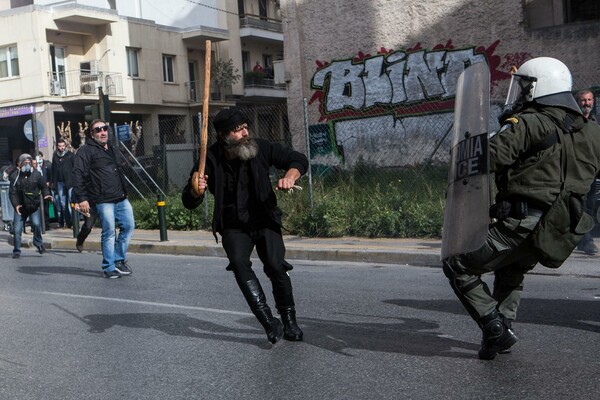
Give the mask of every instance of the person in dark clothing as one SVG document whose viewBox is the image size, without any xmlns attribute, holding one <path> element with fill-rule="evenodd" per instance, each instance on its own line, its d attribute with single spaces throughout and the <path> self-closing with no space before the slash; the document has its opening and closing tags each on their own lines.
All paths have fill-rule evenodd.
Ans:
<svg viewBox="0 0 600 400">
<path fill-rule="evenodd" d="M 42 152 L 38 152 L 38 157 L 39 161 L 36 166 L 37 169 L 45 179 L 49 187 L 50 185 L 50 180 L 52 175 L 51 162 L 44 160 L 44 156 Z M 45 230 L 50 230 L 50 216 L 49 214 L 50 202 L 45 200 L 44 205 L 44 216 Z"/>
<path fill-rule="evenodd" d="M 21 238 L 24 222 L 29 217 L 31 222 L 33 233 L 33 243 L 42 255 L 45 251 L 41 232 L 40 203 L 40 194 L 43 194 L 44 199 L 51 200 L 52 198 L 45 179 L 37 170 L 32 167 L 32 157 L 28 154 L 24 153 L 19 158 L 20 172 L 11 183 L 9 191 L 10 200 L 15 210 L 13 226 L 14 232 L 14 239 L 13 258 L 19 258 L 21 253 Z"/>
<path fill-rule="evenodd" d="M 269 169 L 273 167 L 286 171 L 284 177 L 278 180 L 275 190 L 289 191 L 294 188 L 295 183 L 307 170 L 308 162 L 305 156 L 280 144 L 253 138 L 249 134 L 247 118 L 238 108 L 220 110 L 214 119 L 213 124 L 218 134 L 218 141 L 208 149 L 205 175 L 201 176 L 193 170 L 182 194 L 182 202 L 187 209 L 195 209 L 203 202 L 207 188 L 215 197 L 212 228 L 216 239 L 216 233 L 221 234 L 223 247 L 229 260 L 228 270 L 233 271 L 238 285 L 253 313 L 264 328 L 270 343 L 276 343 L 283 336 L 286 340 L 300 341 L 304 336 L 296 321 L 296 313 L 291 281 L 288 272 L 292 267 L 285 260 L 285 249 L 281 229 L 281 211 L 277 206 L 277 200 L 269 178 Z M 250 255 L 255 246 L 258 255 L 264 266 L 263 270 L 271 282 L 275 304 L 283 322 L 273 316 L 260 283 L 251 267 Z"/>
<path fill-rule="evenodd" d="M 93 120 L 90 126 L 90 133 L 91 139 L 78 149 L 74 162 L 73 180 L 74 184 L 74 191 L 79 210 L 84 214 L 89 213 L 92 207 L 96 209 L 102 225 L 101 242 L 103 259 L 102 266 L 104 277 L 111 279 L 129 276 L 132 272 L 127 262 L 126 255 L 128 247 L 135 225 L 133 211 L 130 203 L 127 198 L 126 182 L 122 171 L 125 161 L 119 151 L 109 143 L 109 127 L 104 120 Z M 119 229 L 118 237 L 116 233 L 117 225 Z"/>
<path fill-rule="evenodd" d="M 85 241 L 91 232 L 98 218 L 98 214 L 94 206 L 89 208 L 89 213 L 84 214 L 84 222 L 77 236 L 75 248 L 80 252 L 84 251 L 83 250 L 83 246 Z M 76 211 L 80 211 L 78 202 L 77 204 L 76 202 L 75 207 Z M 77 198 L 75 193 L 73 198 Z"/>
<path fill-rule="evenodd" d="M 59 227 L 67 226 L 67 228 L 71 228 L 71 212 L 70 208 L 71 198 L 73 159 L 73 153 L 66 148 L 66 141 L 60 138 L 57 142 L 57 150 L 54 152 L 52 160 L 52 174 L 51 187 L 55 193 L 55 209 L 59 222 Z"/>
<path fill-rule="evenodd" d="M 594 105 L 594 98 L 593 91 L 589 89 L 585 90 L 582 90 L 577 93 L 576 98 L 583 115 L 587 120 L 595 123 L 599 123 L 592 112 Z M 591 232 L 587 232 L 584 236 L 578 246 L 577 249 L 588 255 L 594 255 L 599 251 L 594 241 Z M 592 214 L 595 208 L 597 185 L 597 180 L 594 180 L 585 198 L 586 212 Z"/>
</svg>

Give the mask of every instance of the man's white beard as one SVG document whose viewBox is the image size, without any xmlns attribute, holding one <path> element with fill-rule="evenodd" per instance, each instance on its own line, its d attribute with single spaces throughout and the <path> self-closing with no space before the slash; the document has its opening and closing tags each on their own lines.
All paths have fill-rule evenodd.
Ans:
<svg viewBox="0 0 600 400">
<path fill-rule="evenodd" d="M 581 109 L 583 114 L 585 115 L 589 115 L 592 109 L 592 107 L 590 106 L 582 106 Z"/>
<path fill-rule="evenodd" d="M 257 142 L 253 138 L 248 138 L 239 140 L 232 139 L 228 137 L 224 140 L 226 150 L 232 158 L 238 158 L 244 161 L 249 160 L 256 157 L 258 150 L 258 146 Z"/>
</svg>

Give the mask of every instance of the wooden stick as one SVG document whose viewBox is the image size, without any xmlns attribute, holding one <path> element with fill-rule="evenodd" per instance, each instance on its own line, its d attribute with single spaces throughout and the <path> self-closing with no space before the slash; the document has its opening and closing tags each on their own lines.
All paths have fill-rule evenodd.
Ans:
<svg viewBox="0 0 600 400">
<path fill-rule="evenodd" d="M 210 78 L 211 56 L 211 41 L 207 39 L 206 44 L 205 63 L 204 86 L 203 101 L 200 152 L 200 156 L 198 170 L 193 173 L 191 182 L 194 193 L 198 196 L 202 196 L 203 192 L 200 191 L 198 182 L 199 178 L 204 176 L 206 161 L 208 138 L 207 140 L 208 130 L 209 96 L 210 92 Z"/>
<path fill-rule="evenodd" d="M 201 176 L 204 176 L 205 167 L 207 150 L 208 121 L 209 107 L 210 83 L 211 55 L 211 40 L 206 40 L 205 66 L 204 83 L 202 118 L 201 143 L 199 164 L 198 171 Z"/>
</svg>

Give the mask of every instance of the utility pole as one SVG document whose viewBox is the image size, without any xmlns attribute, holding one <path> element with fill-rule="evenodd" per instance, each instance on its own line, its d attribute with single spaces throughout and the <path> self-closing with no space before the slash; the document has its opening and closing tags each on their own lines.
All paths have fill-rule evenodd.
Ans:
<svg viewBox="0 0 600 400">
<path fill-rule="evenodd" d="M 34 104 L 32 111 L 31 117 L 32 129 L 32 137 L 34 144 L 34 151 L 33 158 L 36 159 L 36 166 L 37 164 L 37 159 L 39 152 L 39 145 L 37 125 L 36 112 L 36 107 Z M 46 225 L 44 209 L 45 204 L 44 203 L 43 192 L 40 195 L 40 208 L 41 226 L 42 234 L 45 234 L 45 227 Z"/>
</svg>

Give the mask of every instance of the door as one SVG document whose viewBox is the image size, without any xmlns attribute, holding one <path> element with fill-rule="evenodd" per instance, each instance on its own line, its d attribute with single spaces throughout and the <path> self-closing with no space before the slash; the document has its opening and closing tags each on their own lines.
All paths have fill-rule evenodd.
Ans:
<svg viewBox="0 0 600 400">
<path fill-rule="evenodd" d="M 198 92 L 199 90 L 200 84 L 197 80 L 197 62 L 193 61 L 188 62 L 189 78 L 190 83 L 189 86 L 189 94 L 188 94 L 190 101 L 195 102 L 197 101 Z"/>
<path fill-rule="evenodd" d="M 53 83 L 53 89 L 56 88 L 60 90 L 60 95 L 65 97 L 66 93 L 66 77 L 65 48 L 52 45 L 50 47 L 51 66 L 52 68 L 53 82 L 57 82 L 58 82 L 58 86 Z"/>
</svg>

